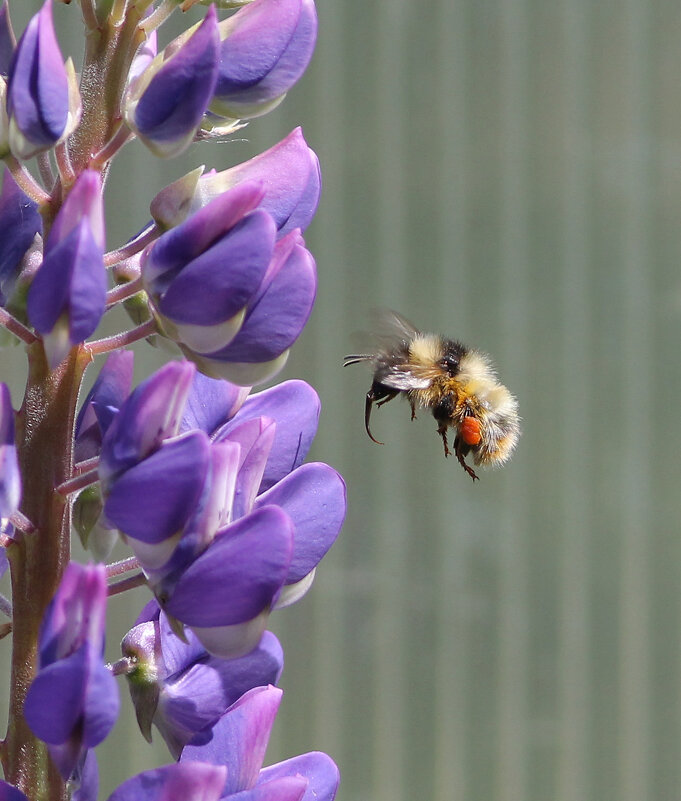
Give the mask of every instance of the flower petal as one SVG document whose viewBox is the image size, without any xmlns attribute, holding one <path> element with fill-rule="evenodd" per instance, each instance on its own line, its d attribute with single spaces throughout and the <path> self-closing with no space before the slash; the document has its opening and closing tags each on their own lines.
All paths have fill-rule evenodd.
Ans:
<svg viewBox="0 0 681 801">
<path fill-rule="evenodd" d="M 105 485 L 117 474 L 131 467 L 154 451 L 163 440 L 176 434 L 195 370 L 193 363 L 175 361 L 167 364 L 139 385 L 127 399 L 104 437 L 100 459 L 99 474 Z"/>
<path fill-rule="evenodd" d="M 218 801 L 222 794 L 227 770 L 224 766 L 185 761 L 141 773 L 124 782 L 110 795 L 108 801 L 174 801 Z"/>
<path fill-rule="evenodd" d="M 183 45 L 164 61 L 159 60 L 159 64 L 149 82 L 142 80 L 146 84 L 138 100 L 132 99 L 126 110 L 126 119 L 131 127 L 155 154 L 162 157 L 176 156 L 192 142 L 212 96 L 217 77 L 219 38 L 215 8 L 211 5 L 205 18 Z M 154 61 L 148 70 L 155 70 Z"/>
<path fill-rule="evenodd" d="M 275 436 L 260 487 L 258 492 L 263 492 L 303 463 L 316 432 L 321 405 L 318 395 L 310 385 L 300 380 L 289 380 L 248 397 L 233 420 L 228 422 L 215 433 L 215 440 L 219 441 L 228 436 L 231 430 L 246 420 L 259 417 L 266 417 L 275 421 L 276 425 Z"/>
<path fill-rule="evenodd" d="M 288 572 L 293 547 L 291 522 L 285 513 L 274 507 L 264 507 L 255 512 L 238 520 L 219 533 L 211 545 L 181 576 L 172 594 L 165 604 L 165 608 L 171 615 L 189 626 L 206 627 L 230 625 L 249 621 L 270 607 Z"/>
<path fill-rule="evenodd" d="M 69 114 L 69 93 L 68 78 L 53 26 L 51 0 L 46 0 L 42 8 L 30 21 L 15 50 L 9 72 L 7 105 L 11 120 L 10 129 L 10 139 L 12 151 L 18 158 L 25 159 L 54 145 L 66 131 Z"/>
<path fill-rule="evenodd" d="M 321 752 L 309 752 L 265 768 L 259 773 L 258 786 L 286 776 L 304 776 L 308 781 L 308 785 L 302 801 L 332 801 L 335 797 L 340 779 L 340 775 L 337 766 L 329 756 Z"/>
<path fill-rule="evenodd" d="M 346 509 L 346 492 L 344 480 L 334 469 L 323 463 L 310 463 L 301 466 L 258 497 L 254 508 L 269 504 L 277 506 L 288 514 L 294 525 L 294 552 L 286 583 L 291 584 L 299 581 L 314 569 L 336 539 L 344 520 Z"/>
<path fill-rule="evenodd" d="M 48 743 L 60 744 L 69 739 L 76 724 L 82 713 L 84 697 L 86 689 L 88 658 L 88 646 L 85 642 L 76 652 L 41 669 L 29 688 L 24 705 L 24 714 L 31 729 L 36 736 Z"/>
<path fill-rule="evenodd" d="M 201 432 L 195 431 L 182 435 L 174 440 L 165 441 L 156 452 L 124 473 L 114 482 L 104 508 L 105 517 L 128 536 L 149 543 L 159 543 L 181 530 L 193 512 L 201 494 L 208 470 L 210 458 L 210 446 L 207 436 Z"/>
<path fill-rule="evenodd" d="M 220 426 L 235 415 L 244 402 L 248 394 L 249 388 L 240 387 L 220 379 L 213 379 L 197 371 L 194 377 L 180 427 L 181 431 L 197 428 L 210 435 Z"/>
<path fill-rule="evenodd" d="M 274 721 L 280 704 L 282 693 L 280 689 L 270 686 L 254 688 L 242 696 L 221 718 L 213 728 L 213 739 L 203 746 L 188 745 L 183 751 L 180 764 L 194 759 L 227 766 L 228 773 L 224 791 L 225 796 L 252 788 L 256 783 Z"/>
<path fill-rule="evenodd" d="M 277 357 L 290 347 L 300 334 L 311 312 L 316 292 L 316 269 L 313 257 L 302 243 L 302 239 L 297 231 L 293 231 L 278 242 L 267 284 L 255 301 L 251 301 L 244 323 L 240 331 L 230 344 L 214 353 L 204 355 L 211 360 L 242 363 L 265 362 Z"/>
<path fill-rule="evenodd" d="M 257 210 L 248 214 L 218 241 L 183 267 L 162 296 L 158 305 L 160 312 L 175 322 L 209 326 L 223 322 L 231 318 L 244 307 L 254 295 L 264 276 L 272 256 L 276 231 L 274 223 L 270 215 L 263 211 Z"/>
</svg>

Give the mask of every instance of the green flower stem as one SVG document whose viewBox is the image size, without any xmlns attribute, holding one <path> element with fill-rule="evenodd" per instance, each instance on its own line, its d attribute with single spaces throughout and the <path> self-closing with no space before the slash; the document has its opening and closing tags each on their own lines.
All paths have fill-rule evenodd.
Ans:
<svg viewBox="0 0 681 801">
<path fill-rule="evenodd" d="M 0 308 L 0 324 L 14 335 L 25 343 L 30 345 L 39 339 L 34 335 L 32 331 L 25 326 L 3 308 Z"/>
<path fill-rule="evenodd" d="M 89 343 L 84 346 L 87 351 L 92 357 L 119 349 L 159 332 L 155 320 L 151 319 L 133 329 L 99 340 Z"/>
<path fill-rule="evenodd" d="M 144 36 L 139 29 L 140 13 L 136 7 L 127 8 L 124 17 L 117 22 L 116 11 L 125 9 L 125 4 L 116 3 L 108 18 L 98 29 L 87 31 L 85 53 L 80 87 L 83 106 L 82 122 L 68 141 L 68 151 L 74 170 L 78 174 L 90 165 L 93 155 L 98 154 L 112 138 L 120 125 L 120 107 L 126 76 L 135 53 Z"/>
<path fill-rule="evenodd" d="M 100 151 L 92 156 L 88 165 L 90 169 L 101 171 L 123 146 L 132 139 L 134 135 L 123 121 L 119 119 L 119 126 L 112 136 Z"/>
<path fill-rule="evenodd" d="M 74 475 L 80 475 L 89 471 L 96 468 L 99 462 L 99 456 L 96 456 L 89 459 L 78 462 L 74 465 Z"/>
<path fill-rule="evenodd" d="M 72 476 L 62 483 L 56 486 L 55 491 L 65 497 L 81 490 L 99 481 L 99 476 L 97 468 L 87 472 Z"/>
<path fill-rule="evenodd" d="M 33 534 L 13 542 L 7 549 L 12 581 L 13 627 L 13 648 L 11 674 L 11 693 L 7 734 L 0 753 L 6 780 L 20 789 L 32 801 L 65 801 L 68 795 L 60 774 L 49 758 L 46 745 L 32 734 L 23 716 L 23 702 L 38 665 L 38 633 L 46 608 L 57 588 L 70 555 L 71 508 L 68 499 L 54 490 L 72 474 L 73 432 L 78 391 L 89 358 L 82 348 L 74 348 L 69 356 L 56 370 L 50 371 L 41 342 L 28 346 L 29 375 L 23 404 L 17 416 L 17 447 L 24 482 L 21 513 L 36 526 Z"/>
<path fill-rule="evenodd" d="M 125 284 L 121 284 L 112 289 L 107 292 L 106 304 L 108 308 L 133 296 L 144 291 L 144 287 L 140 278 Z"/>
<path fill-rule="evenodd" d="M 51 187 L 53 186 L 55 180 L 55 176 L 53 172 L 52 167 L 48 153 L 45 152 L 37 155 L 36 160 L 42 182 L 48 191 L 51 191 Z"/>
<path fill-rule="evenodd" d="M 83 19 L 86 27 L 90 30 L 96 30 L 99 26 L 94 0 L 81 0 L 81 7 Z"/>
<path fill-rule="evenodd" d="M 176 9 L 178 5 L 177 0 L 163 0 L 160 4 L 148 17 L 144 19 L 142 26 L 147 35 L 164 23 Z"/>
<path fill-rule="evenodd" d="M 141 572 L 130 577 L 123 579 L 108 586 L 107 591 L 107 595 L 110 597 L 124 592 L 137 587 L 146 585 L 147 581 L 143 573 Z"/>
<path fill-rule="evenodd" d="M 106 253 L 104 257 L 104 262 L 107 267 L 117 264 L 139 253 L 148 245 L 159 237 L 162 232 L 156 224 L 153 224 L 133 240 L 127 243 L 122 247 L 116 250 Z"/>
<path fill-rule="evenodd" d="M 4 156 L 4 161 L 16 182 L 25 194 L 41 206 L 46 206 L 50 201 L 50 196 L 37 182 L 19 161 L 13 156 L 9 154 Z"/>
<path fill-rule="evenodd" d="M 140 567 L 138 559 L 135 557 L 130 557 L 108 565 L 106 567 L 107 578 L 112 578 L 116 576 L 121 575 L 132 570 L 138 570 Z"/>
</svg>

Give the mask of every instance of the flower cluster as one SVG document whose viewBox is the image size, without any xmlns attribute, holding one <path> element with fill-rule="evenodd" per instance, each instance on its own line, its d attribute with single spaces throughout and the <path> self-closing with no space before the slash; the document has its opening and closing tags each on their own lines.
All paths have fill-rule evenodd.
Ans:
<svg viewBox="0 0 681 801">
<path fill-rule="evenodd" d="M 265 749 L 281 698 L 282 646 L 267 628 L 270 613 L 297 601 L 311 586 L 318 564 L 336 539 L 345 515 L 345 485 L 340 475 L 326 463 L 304 462 L 319 421 L 320 401 L 312 386 L 294 378 L 253 393 L 252 387 L 277 375 L 308 319 L 317 289 L 316 265 L 302 235 L 315 214 L 321 187 L 319 163 L 299 127 L 260 156 L 219 170 L 199 167 L 150 198 L 150 221 L 125 244 L 107 252 L 103 179 L 121 147 L 136 139 L 155 157 L 170 158 L 195 142 L 222 138 L 277 106 L 304 72 L 315 47 L 317 19 L 313 0 L 221 0 L 207 5 L 202 20 L 160 49 L 156 31 L 180 3 L 138 0 L 110 3 L 80 0 L 89 41 L 81 69 L 62 56 L 54 29 L 52 0 L 46 0 L 17 40 L 5 0 L 0 7 L 0 156 L 6 165 L 0 195 L 0 322 L 4 343 L 24 342 L 29 364 L 26 394 L 19 412 L 13 411 L 9 388 L 0 383 L 0 575 L 10 568 L 13 599 L 0 597 L 0 637 L 13 634 L 13 686 L 7 735 L 0 745 L 0 799 L 43 801 L 65 797 L 93 801 L 99 788 L 95 749 L 109 734 L 120 710 L 119 681 L 126 679 L 141 733 L 149 741 L 155 728 L 175 762 L 124 781 L 109 801 L 176 798 L 276 801 L 333 801 L 339 771 L 328 755 L 312 752 L 263 768 Z M 151 597 L 122 642 L 122 655 L 105 662 L 106 598 L 142 583 Z M 132 342 L 167 339 L 179 356 L 134 387 Z M 103 316 L 122 303 L 137 327 L 94 340 Z M 89 392 L 76 409 L 85 369 L 98 355 L 107 355 Z M 94 559 L 87 566 L 70 561 L 69 539 L 73 530 Z M 120 538 L 133 554 L 120 563 L 103 564 Z"/>
</svg>

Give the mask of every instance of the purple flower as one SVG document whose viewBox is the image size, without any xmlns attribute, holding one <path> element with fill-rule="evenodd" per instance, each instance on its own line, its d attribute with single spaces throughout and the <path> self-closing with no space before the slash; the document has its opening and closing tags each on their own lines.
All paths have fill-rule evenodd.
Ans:
<svg viewBox="0 0 681 801">
<path fill-rule="evenodd" d="M 174 385 L 167 367 L 131 394 L 105 435 L 100 463 L 106 500 L 105 517 L 126 535 L 166 613 L 192 628 L 207 651 L 228 658 L 248 653 L 262 636 L 271 608 L 295 601 L 309 586 L 316 566 L 336 538 L 345 514 L 345 486 L 336 471 L 324 464 L 301 465 L 317 424 L 319 404 L 316 394 L 304 382 L 288 382 L 251 398 L 237 408 L 244 395 L 236 388 L 197 374 L 189 392 L 184 385 L 179 397 L 187 402 L 182 423 L 168 427 L 157 422 L 156 409 L 173 407 L 171 417 L 177 424 L 182 414 L 180 405 L 162 401 Z M 148 430 L 157 436 L 149 445 L 136 446 L 134 440 Z"/>
<path fill-rule="evenodd" d="M 107 431 L 103 439 L 99 467 L 99 475 L 106 492 L 115 478 L 153 453 L 165 439 L 171 438 L 177 434 L 195 369 L 191 363 L 174 361 L 167 364 L 139 385 L 126 400 Z"/>
<path fill-rule="evenodd" d="M 43 335 L 45 350 L 50 365 L 53 369 L 64 359 L 71 347 L 82 342 L 94 332 L 104 312 L 106 300 L 107 277 L 103 262 L 104 236 L 101 183 L 98 173 L 87 169 L 79 177 L 56 218 L 45 245 L 45 256 L 29 290 L 27 305 L 29 319 L 37 331 Z"/>
<path fill-rule="evenodd" d="M 120 785 L 109 797 L 108 801 L 219 801 L 226 776 L 226 767 L 186 761 L 182 763 L 170 765 L 138 774 Z"/>
<path fill-rule="evenodd" d="M 242 119 L 256 117 L 266 113 L 276 106 L 304 72 L 311 58 L 316 40 L 317 18 L 313 0 L 255 0 L 219 24 L 221 44 L 219 74 L 210 111 L 223 117 Z"/>
<path fill-rule="evenodd" d="M 41 628 L 39 640 L 39 671 L 29 689 L 24 707 L 26 720 L 36 736 L 48 743 L 51 755 L 66 780 L 82 765 L 87 750 L 99 744 L 110 732 L 118 715 L 119 699 L 115 679 L 103 663 L 106 599 L 106 579 L 104 565 L 82 566 L 71 562 L 65 570 L 59 589 L 46 611 Z"/>
<path fill-rule="evenodd" d="M 191 627 L 208 650 L 218 655 L 229 656 L 253 646 L 265 625 L 270 608 L 284 606 L 298 599 L 310 587 L 316 566 L 334 542 L 345 516 L 345 486 L 339 474 L 327 465 L 319 463 L 301 464 L 316 430 L 319 408 L 317 394 L 304 382 L 289 381 L 248 398 L 240 410 L 210 432 L 214 446 L 227 443 L 238 443 L 240 455 L 232 497 L 224 502 L 223 525 L 207 548 L 203 540 L 195 550 L 181 538 L 173 559 L 159 577 L 156 584 L 157 595 L 163 599 L 168 612 Z M 237 537 L 260 521 L 256 513 L 275 509 L 283 512 L 292 527 L 293 547 L 285 572 L 281 563 L 278 573 L 261 561 L 260 546 L 242 548 Z M 202 397 L 217 382 L 197 373 L 191 395 Z M 191 412 L 183 421 L 182 429 L 201 423 Z M 267 588 L 264 594 L 255 594 L 254 581 Z M 248 583 L 239 578 L 239 573 L 250 576 Z M 219 422 L 219 415 L 213 414 L 212 423 Z"/>
<path fill-rule="evenodd" d="M 262 196 L 260 185 L 253 182 L 245 182 L 217 197 L 178 226 L 164 234 L 145 254 L 142 261 L 142 276 L 148 292 L 168 334 L 194 351 L 209 352 L 220 348 L 232 340 L 241 327 L 248 303 L 255 297 L 266 275 L 274 250 L 276 230 L 270 214 L 256 208 Z"/>
<path fill-rule="evenodd" d="M 258 206 L 273 216 L 279 237 L 298 227 L 303 232 L 311 221 L 318 204 L 321 187 L 321 178 L 318 159 L 313 150 L 308 147 L 300 128 L 296 128 L 283 140 L 268 150 L 246 162 L 218 173 L 213 170 L 202 176 L 202 169 L 196 170 L 165 188 L 153 199 L 151 206 L 152 215 L 158 224 L 168 228 L 178 225 L 189 215 L 210 203 L 214 198 L 243 182 L 257 181 L 263 186 L 264 194 Z"/>
<path fill-rule="evenodd" d="M 75 429 L 74 458 L 76 462 L 99 456 L 104 435 L 130 392 L 133 374 L 134 354 L 130 351 L 117 351 L 109 355 L 94 384 L 84 401 L 77 418 Z M 89 550 L 97 561 L 104 561 L 109 555 L 118 538 L 117 530 L 107 525 L 101 516 L 103 505 L 100 487 L 94 484 L 80 492 L 74 502 L 73 515 L 73 525 L 79 536 L 84 547 Z"/>
<path fill-rule="evenodd" d="M 211 5 L 204 20 L 185 42 L 171 43 L 131 85 L 124 105 L 126 122 L 154 154 L 161 157 L 175 157 L 192 142 L 213 94 L 217 78 L 219 38 L 215 8 Z"/>
<path fill-rule="evenodd" d="M 99 454 L 103 437 L 121 406 L 129 394 L 132 385 L 134 356 L 133 352 L 124 350 L 111 353 L 107 358 L 96 380 L 84 401 L 76 420 L 74 458 L 76 462 L 92 458 Z"/>
<path fill-rule="evenodd" d="M 0 305 L 6 306 L 14 291 L 15 285 L 22 263 L 23 258 L 37 235 L 42 232 L 42 219 L 36 203 L 26 196 L 16 183 L 10 171 L 6 169 L 3 176 L 2 191 L 0 195 L 0 227 L 4 233 L 0 241 Z"/>
<path fill-rule="evenodd" d="M 180 765 L 186 761 L 198 761 L 227 766 L 227 778 L 221 798 L 244 801 L 333 801 L 340 780 L 337 766 L 327 755 L 320 752 L 311 752 L 262 769 L 265 752 L 282 694 L 276 687 L 258 687 L 248 692 L 226 712 L 213 728 L 211 740 L 204 744 L 185 746 L 180 757 Z"/>
<path fill-rule="evenodd" d="M 183 747 L 190 742 L 205 742 L 211 738 L 211 728 L 228 708 L 247 691 L 256 686 L 277 683 L 283 666 L 283 652 L 277 638 L 267 631 L 254 650 L 242 658 L 228 660 L 211 657 L 191 631 L 185 631 L 186 643 L 173 632 L 166 615 L 154 603 L 151 608 L 156 610 L 151 619 L 141 622 L 128 632 L 122 643 L 123 655 L 135 660 L 135 670 L 127 675 L 140 729 L 147 740 L 151 741 L 151 724 L 156 725 L 174 757 L 178 758 Z"/>
<path fill-rule="evenodd" d="M 258 290 L 246 306 L 244 320 L 236 336 L 222 348 L 213 351 L 192 349 L 188 346 L 182 348 L 186 355 L 194 360 L 201 371 L 213 377 L 224 378 L 238 384 L 256 384 L 270 379 L 280 371 L 286 362 L 290 348 L 302 331 L 310 315 L 316 294 L 316 266 L 312 255 L 304 246 L 304 240 L 297 229 L 277 242 L 272 260 Z"/>
<path fill-rule="evenodd" d="M 0 780 L 0 801 L 29 801 L 23 792 L 7 782 Z"/>
<path fill-rule="evenodd" d="M 17 158 L 26 159 L 52 147 L 71 133 L 77 125 L 80 117 L 80 102 L 74 68 L 71 60 L 65 65 L 57 42 L 53 24 L 51 0 L 46 0 L 41 10 L 30 21 L 16 47 L 9 70 L 7 94 L 7 110 L 9 117 L 9 141 L 12 152 Z"/>
<path fill-rule="evenodd" d="M 21 497 L 21 478 L 15 441 L 14 411 L 12 407 L 10 393 L 6 384 L 0 382 L 0 519 L 7 519 L 18 510 Z"/>
</svg>

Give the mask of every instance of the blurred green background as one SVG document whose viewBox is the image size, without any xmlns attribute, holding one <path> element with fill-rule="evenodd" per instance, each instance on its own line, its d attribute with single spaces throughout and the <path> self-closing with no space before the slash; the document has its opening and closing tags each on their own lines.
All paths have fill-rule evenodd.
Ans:
<svg viewBox="0 0 681 801">
<path fill-rule="evenodd" d="M 342 768 L 341 801 L 634 801 L 681 799 L 681 585 L 680 367 L 681 315 L 681 8 L 677 3 L 636 0 L 317 0 L 321 31 L 311 69 L 279 109 L 237 134 L 238 142 L 193 146 L 181 159 L 161 164 L 136 143 L 127 146 L 113 169 L 106 196 L 109 247 L 118 245 L 142 226 L 155 191 L 201 162 L 221 169 L 270 147 L 300 123 L 322 163 L 325 195 L 306 239 L 319 264 L 319 292 L 315 311 L 281 378 L 302 377 L 318 388 L 324 407 L 312 457 L 338 467 L 348 483 L 349 511 L 345 527 L 305 600 L 271 618 L 286 651 L 285 694 L 268 757 L 271 762 L 312 748 L 328 751 Z M 395 307 L 421 327 L 443 332 L 491 353 L 504 381 L 519 398 L 524 431 L 516 456 L 506 468 L 484 474 L 475 486 L 452 459 L 445 461 L 432 419 L 409 422 L 408 405 L 396 402 L 375 413 L 374 432 L 387 445 L 376 447 L 363 432 L 363 398 L 370 376 L 360 368 L 341 369 L 342 356 L 353 349 L 352 332 L 368 326 L 375 306 Z M 168 760 L 161 742 L 143 744 L 123 688 L 125 713 L 100 753 L 103 798 L 129 774 Z M 133 597 L 112 599 L 108 657 L 115 660 L 118 642 L 147 596 L 141 589 Z M 63 51 L 76 53 L 82 29 L 77 3 L 55 8 Z M 22 353 L 1 356 L 16 406 L 22 392 Z M 40 2 L 10 2 L 18 31 Z M 138 350 L 139 379 L 163 356 L 147 347 Z M 0 643 L 3 676 L 10 645 Z"/>
</svg>

